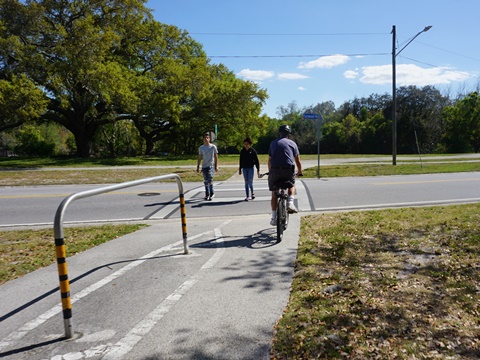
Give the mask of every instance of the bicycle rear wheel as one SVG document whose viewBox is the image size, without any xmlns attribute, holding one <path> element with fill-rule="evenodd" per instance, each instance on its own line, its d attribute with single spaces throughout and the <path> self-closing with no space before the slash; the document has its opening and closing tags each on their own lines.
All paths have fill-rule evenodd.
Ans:
<svg viewBox="0 0 480 360">
<path fill-rule="evenodd" d="M 288 225 L 289 221 L 289 214 L 287 209 L 285 205 L 285 215 L 283 225 L 283 229 L 284 231 L 287 230 Z"/>
<path fill-rule="evenodd" d="M 285 222 L 286 206 L 286 202 L 283 198 L 279 198 L 277 204 L 277 215 L 276 219 L 277 237 L 277 242 L 281 242 L 283 237 L 284 226 Z"/>
</svg>

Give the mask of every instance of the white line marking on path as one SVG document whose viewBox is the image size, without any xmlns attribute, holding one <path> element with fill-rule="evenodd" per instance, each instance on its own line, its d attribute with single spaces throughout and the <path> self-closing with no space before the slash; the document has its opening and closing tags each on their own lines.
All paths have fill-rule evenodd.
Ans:
<svg viewBox="0 0 480 360">
<path fill-rule="evenodd" d="M 166 298 L 149 314 L 141 321 L 122 339 L 118 342 L 106 353 L 102 359 L 109 360 L 114 360 L 119 359 L 128 354 L 133 348 L 144 336 L 148 334 L 151 330 L 176 303 L 198 282 L 201 277 L 201 273 L 196 273 L 188 279 L 178 288 Z M 225 247 L 221 246 L 224 242 L 221 228 L 231 222 L 229 219 L 218 227 L 214 229 L 215 242 L 217 243 L 217 249 L 207 262 L 201 268 L 201 270 L 210 269 L 216 265 L 225 251 Z"/>
<path fill-rule="evenodd" d="M 296 196 L 297 204 L 299 211 L 310 211 L 310 205 L 307 193 L 304 186 L 303 182 L 302 182 L 297 179 L 295 183 L 296 192 L 297 192 Z"/>
<path fill-rule="evenodd" d="M 66 360 L 73 359 L 77 360 L 81 359 L 101 356 L 102 360 L 115 360 L 120 359 L 128 354 L 154 327 L 169 311 L 174 305 L 178 303 L 187 292 L 200 280 L 202 276 L 201 272 L 193 275 L 183 283 L 172 293 L 163 300 L 159 305 L 132 328 L 127 335 L 115 344 L 100 345 L 84 351 L 55 356 L 52 360 Z M 213 230 L 217 246 L 217 250 L 201 268 L 200 271 L 213 268 L 221 258 L 225 251 L 223 235 L 221 229 L 233 220 L 228 220 Z M 197 238 L 211 232 L 212 231 L 196 235 L 195 238 Z"/>
<path fill-rule="evenodd" d="M 93 284 L 71 297 L 71 304 L 72 304 L 104 286 L 129 271 L 140 265 L 148 259 L 166 251 L 170 251 L 183 243 L 183 239 L 179 241 L 153 251 L 137 260 L 121 268 L 112 274 Z M 25 324 L 15 331 L 10 334 L 0 342 L 0 351 L 26 336 L 31 331 L 62 311 L 62 305 L 58 304 L 36 318 Z M 190 238 L 189 241 L 211 232 L 211 230 Z M 224 224 L 220 224 L 220 228 L 224 226 Z"/>
</svg>

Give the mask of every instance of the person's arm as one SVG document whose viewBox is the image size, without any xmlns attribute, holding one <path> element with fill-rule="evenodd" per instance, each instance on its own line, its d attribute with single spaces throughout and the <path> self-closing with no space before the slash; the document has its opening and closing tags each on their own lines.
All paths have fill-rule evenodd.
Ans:
<svg viewBox="0 0 480 360">
<path fill-rule="evenodd" d="M 254 155 L 254 162 L 257 169 L 257 174 L 260 174 L 260 165 L 257 152 L 255 150 Z"/>
<path fill-rule="evenodd" d="M 268 170 L 270 173 L 271 163 L 271 156 L 269 156 L 268 159 Z"/>
<path fill-rule="evenodd" d="M 218 172 L 218 153 L 216 152 L 215 151 L 214 158 L 215 171 Z"/>
<path fill-rule="evenodd" d="M 200 172 L 200 164 L 202 157 L 202 156 L 199 152 L 197 159 L 197 172 Z"/>
<path fill-rule="evenodd" d="M 295 156 L 294 159 L 296 164 L 297 170 L 297 174 L 298 176 L 302 176 L 302 164 L 301 164 L 299 155 Z"/>
<path fill-rule="evenodd" d="M 239 161 L 239 172 L 238 172 L 240 176 L 242 173 L 242 168 L 241 168 L 243 153 L 243 148 L 240 152 Z"/>
</svg>

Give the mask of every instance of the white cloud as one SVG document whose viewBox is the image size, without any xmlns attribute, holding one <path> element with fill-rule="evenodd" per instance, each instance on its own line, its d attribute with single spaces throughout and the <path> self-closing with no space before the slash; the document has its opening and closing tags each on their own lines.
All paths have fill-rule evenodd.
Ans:
<svg viewBox="0 0 480 360">
<path fill-rule="evenodd" d="M 307 89 L 305 87 L 301 86 L 300 85 L 297 89 L 301 91 L 306 91 Z"/>
<path fill-rule="evenodd" d="M 398 86 L 404 86 L 413 85 L 420 86 L 444 84 L 448 84 L 452 82 L 459 82 L 464 81 L 472 75 L 465 72 L 458 72 L 446 67 L 437 67 L 429 69 L 426 69 L 413 64 L 403 64 L 396 67 L 396 80 Z M 362 75 L 360 79 L 361 83 L 380 85 L 392 83 L 392 65 L 383 65 L 381 66 L 372 66 L 362 68 Z"/>
<path fill-rule="evenodd" d="M 348 70 L 344 72 L 344 77 L 348 79 L 353 79 L 357 78 L 359 74 L 358 71 L 350 70 Z"/>
<path fill-rule="evenodd" d="M 296 80 L 305 79 L 309 77 L 307 76 L 302 74 L 296 73 L 281 73 L 277 75 L 280 80 Z"/>
<path fill-rule="evenodd" d="M 308 62 L 301 62 L 297 68 L 303 69 L 324 68 L 332 68 L 344 64 L 349 61 L 349 57 L 345 55 L 338 54 L 334 55 L 324 56 L 312 61 Z"/>
<path fill-rule="evenodd" d="M 248 80 L 257 81 L 262 81 L 273 77 L 276 74 L 272 71 L 258 70 L 242 69 L 237 75 L 244 78 Z"/>
</svg>

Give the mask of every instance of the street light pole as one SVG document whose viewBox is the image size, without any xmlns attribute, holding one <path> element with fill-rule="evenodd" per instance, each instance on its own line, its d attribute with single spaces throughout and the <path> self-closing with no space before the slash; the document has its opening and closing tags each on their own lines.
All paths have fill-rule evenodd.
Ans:
<svg viewBox="0 0 480 360">
<path fill-rule="evenodd" d="M 396 27 L 397 26 L 393 25 L 392 32 L 392 165 L 396 165 L 397 145 L 397 135 L 396 131 L 397 127 L 396 110 Z"/>
<path fill-rule="evenodd" d="M 397 145 L 397 127 L 396 104 L 396 56 L 402 52 L 412 41 L 422 33 L 427 31 L 433 26 L 426 26 L 423 30 L 419 32 L 405 45 L 396 53 L 396 27 L 397 26 L 393 25 L 392 30 L 392 104 L 393 102 L 392 109 L 392 165 L 396 165 Z"/>
</svg>

